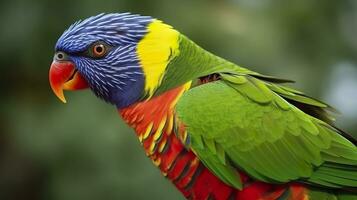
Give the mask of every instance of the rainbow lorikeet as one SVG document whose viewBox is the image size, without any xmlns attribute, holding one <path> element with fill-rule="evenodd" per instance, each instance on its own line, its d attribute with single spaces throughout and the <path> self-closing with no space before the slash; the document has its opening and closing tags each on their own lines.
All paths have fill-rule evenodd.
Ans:
<svg viewBox="0 0 357 200">
<path fill-rule="evenodd" d="M 66 30 L 56 43 L 54 59 L 49 72 L 50 84 L 55 94 L 65 103 L 63 90 L 75 90 L 89 88 L 100 98 L 116 106 L 123 119 L 134 129 L 147 155 L 161 171 L 182 193 L 188 199 L 205 199 L 272 200 L 338 200 L 357 199 L 357 155 L 356 140 L 334 126 L 331 112 L 333 108 L 298 91 L 282 85 L 286 80 L 264 75 L 236 65 L 205 50 L 170 26 L 152 17 L 123 13 L 119 14 L 100 14 L 75 23 Z"/>
</svg>

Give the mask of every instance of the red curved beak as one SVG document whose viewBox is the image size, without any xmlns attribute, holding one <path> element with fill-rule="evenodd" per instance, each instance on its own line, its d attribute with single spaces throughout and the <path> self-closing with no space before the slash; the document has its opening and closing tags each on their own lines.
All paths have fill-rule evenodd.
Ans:
<svg viewBox="0 0 357 200">
<path fill-rule="evenodd" d="M 76 69 L 74 63 L 69 61 L 58 61 L 54 60 L 51 65 L 49 73 L 49 81 L 52 89 L 56 96 L 64 103 L 66 103 L 65 96 L 64 98 L 63 90 L 78 90 L 88 88 L 88 84 L 86 80 L 80 75 Z"/>
</svg>

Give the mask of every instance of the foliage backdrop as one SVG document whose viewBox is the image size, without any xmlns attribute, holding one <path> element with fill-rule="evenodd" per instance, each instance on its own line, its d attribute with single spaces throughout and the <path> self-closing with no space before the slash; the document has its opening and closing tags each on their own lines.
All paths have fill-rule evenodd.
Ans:
<svg viewBox="0 0 357 200">
<path fill-rule="evenodd" d="M 34 1 L 22 0 L 0 1 L 0 62 L 0 87 L 1 91 L 0 114 L 0 199 L 28 200 L 47 199 L 53 200 L 146 199 L 183 199 L 170 183 L 161 177 L 160 173 L 146 157 L 132 131 L 120 119 L 115 109 L 95 98 L 89 91 L 66 93 L 68 103 L 65 105 L 60 103 L 51 92 L 48 82 L 48 69 L 52 59 L 56 40 L 67 27 L 76 20 L 103 12 L 121 12 L 128 11 L 157 17 L 172 25 L 202 46 L 218 55 L 262 73 L 297 80 L 295 87 L 304 91 L 308 94 L 329 102 L 344 113 L 338 120 L 340 127 L 357 136 L 357 0 L 326 1 L 322 0 L 152 0 L 105 0 L 101 1 L 89 0 L 63 0 L 59 1 L 41 0 Z"/>
</svg>

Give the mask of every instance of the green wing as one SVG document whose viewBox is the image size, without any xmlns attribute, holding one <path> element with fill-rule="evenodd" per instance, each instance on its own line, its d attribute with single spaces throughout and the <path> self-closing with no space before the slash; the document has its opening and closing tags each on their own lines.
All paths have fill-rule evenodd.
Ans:
<svg viewBox="0 0 357 200">
<path fill-rule="evenodd" d="M 265 82 L 249 75 L 235 75 L 221 74 L 222 79 L 193 88 L 184 94 L 178 103 L 176 108 L 178 119 L 187 127 L 189 146 L 209 169 L 225 182 L 237 188 L 243 188 L 237 173 L 238 168 L 258 180 L 271 183 L 284 183 L 292 181 L 297 181 L 332 188 L 357 187 L 357 149 L 355 145 L 340 135 L 339 131 L 320 119 L 311 116 L 294 106 L 290 101 L 304 105 L 311 108 L 329 108 L 326 104 L 305 96 L 297 91 L 269 82 Z M 322 114 L 327 118 L 328 114 Z"/>
</svg>

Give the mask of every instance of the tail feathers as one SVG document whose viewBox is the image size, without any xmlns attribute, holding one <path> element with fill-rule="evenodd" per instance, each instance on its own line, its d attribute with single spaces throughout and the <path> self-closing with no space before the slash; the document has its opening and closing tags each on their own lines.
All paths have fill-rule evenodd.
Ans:
<svg viewBox="0 0 357 200">
<path fill-rule="evenodd" d="M 354 166 L 331 164 L 326 164 L 317 169 L 309 180 L 309 181 L 314 183 L 321 184 L 332 187 L 333 188 L 340 188 L 344 190 L 345 187 L 347 191 L 348 190 L 351 191 L 355 191 L 357 187 L 357 168 Z"/>
</svg>

